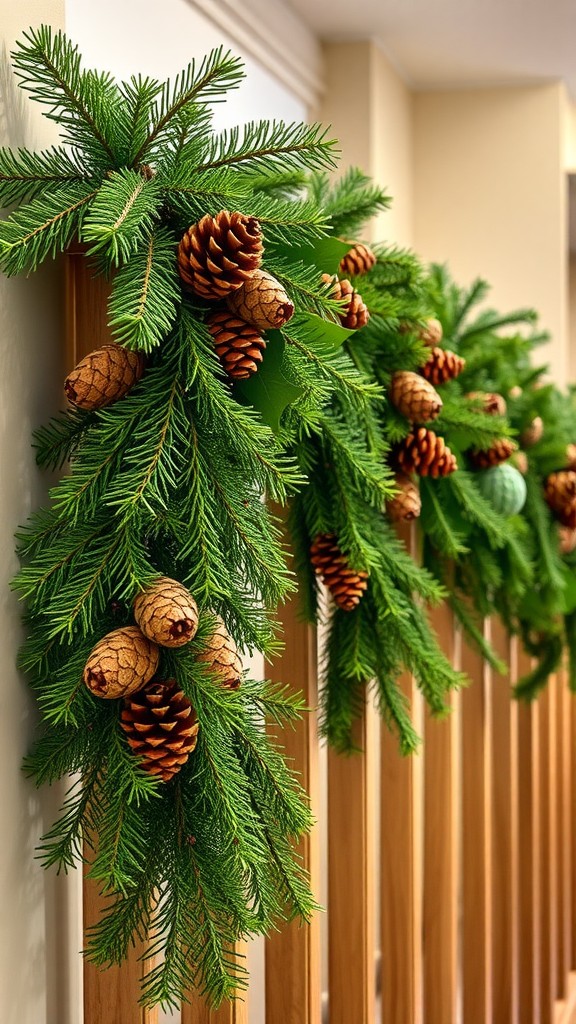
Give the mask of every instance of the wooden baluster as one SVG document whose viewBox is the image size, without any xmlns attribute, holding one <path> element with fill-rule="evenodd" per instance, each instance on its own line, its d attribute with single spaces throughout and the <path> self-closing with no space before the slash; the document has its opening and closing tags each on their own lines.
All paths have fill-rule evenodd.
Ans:
<svg viewBox="0 0 576 1024">
<path fill-rule="evenodd" d="M 540 714 L 540 758 L 541 854 L 540 864 L 541 878 L 541 986 L 542 994 L 541 1017 L 542 1024 L 551 1024 L 554 1004 L 557 994 L 556 984 L 557 978 L 557 912 L 556 889 L 557 851 L 557 817 L 556 812 L 557 778 L 556 772 L 557 724 L 556 699 L 557 693 L 556 678 L 552 677 L 538 699 Z"/>
<path fill-rule="evenodd" d="M 285 1024 L 292 1021 L 302 1024 L 321 1024 L 320 914 L 315 914 L 310 925 L 302 926 L 296 921 L 284 926 L 266 940 L 266 956 L 265 979 L 267 1024 Z M 317 705 L 317 666 L 316 631 L 298 618 L 298 603 L 293 599 L 283 607 L 282 616 L 286 646 L 282 654 L 266 669 L 269 678 L 287 683 L 295 690 L 302 690 L 307 707 L 315 709 Z M 318 817 L 319 788 L 317 720 L 313 710 L 294 729 L 288 728 L 281 732 L 281 742 L 293 768 L 300 773 L 300 781 L 310 797 L 313 814 Z M 319 900 L 320 878 L 320 838 L 316 827 L 311 834 L 302 840 L 299 850 L 310 876 L 315 897 Z"/>
<path fill-rule="evenodd" d="M 500 620 L 494 618 L 491 624 L 492 645 L 499 656 L 510 668 L 505 677 L 494 673 L 492 683 L 492 822 L 492 914 L 493 1018 L 500 1024 L 519 1024 L 519 847 L 518 826 L 518 703 L 513 699 L 511 688 L 517 680 L 517 641 L 508 636 Z"/>
<path fill-rule="evenodd" d="M 492 934 L 491 911 L 492 884 L 491 813 L 491 671 L 480 654 L 463 641 L 462 646 L 461 667 L 472 683 L 461 692 L 462 732 L 462 961 L 463 1017 L 467 1024 L 492 1024 Z"/>
<path fill-rule="evenodd" d="M 540 756 L 539 701 L 529 703 L 519 702 L 518 707 L 518 788 L 519 810 L 519 903 L 520 925 L 519 939 L 520 949 L 519 965 L 520 971 L 520 1024 L 540 1024 L 541 992 L 540 980 L 541 938 L 541 910 L 540 833 L 541 825 L 540 802 Z M 531 670 L 531 661 L 518 643 L 518 679 Z"/>
<path fill-rule="evenodd" d="M 567 671 L 563 668 L 558 675 L 557 712 L 557 777 L 558 781 L 557 812 L 558 843 L 557 880 L 558 933 L 557 982 L 557 990 L 561 997 L 566 997 L 572 956 L 571 937 L 572 916 L 571 846 L 572 818 L 571 802 L 573 781 L 571 775 L 571 728 L 570 707 L 572 699 L 568 684 Z"/>
<path fill-rule="evenodd" d="M 210 1008 L 198 992 L 188 994 L 188 1002 L 182 1004 L 181 1013 L 181 1024 L 248 1024 L 249 1017 L 248 1012 L 249 1001 L 247 992 L 241 993 L 239 998 L 232 1001 L 227 1001 L 215 1010 Z M 237 954 L 239 958 L 244 958 L 246 953 L 246 943 L 239 943 Z"/>
<path fill-rule="evenodd" d="M 423 916 L 423 979 L 425 1018 L 426 1024 L 451 1024 L 458 1019 L 459 832 L 458 784 L 459 766 L 459 694 L 451 694 L 452 714 L 444 720 L 436 720 L 426 713 L 424 727 L 424 859 Z M 432 612 L 431 619 L 446 656 L 457 665 L 457 650 L 452 612 L 445 605 Z"/>
<path fill-rule="evenodd" d="M 423 759 L 422 753 L 407 757 L 400 756 L 396 736 L 384 726 L 381 731 L 381 842 L 381 1018 L 388 1024 L 423 1024 L 422 929 Z M 412 710 L 412 718 L 416 730 L 421 736 L 423 729 L 422 699 L 413 677 L 407 673 L 398 681 Z M 404 528 L 401 533 L 402 538 L 414 555 L 416 548 L 415 530 Z"/>
<path fill-rule="evenodd" d="M 375 917 L 376 895 L 374 863 L 375 845 L 375 786 L 376 774 L 375 747 L 376 712 L 368 705 L 354 726 L 353 743 L 364 753 L 348 756 L 339 755 L 332 750 L 328 751 L 328 943 L 330 1024 L 349 1024 L 353 1021 L 374 1024 L 376 1004 L 375 967 Z"/>
</svg>

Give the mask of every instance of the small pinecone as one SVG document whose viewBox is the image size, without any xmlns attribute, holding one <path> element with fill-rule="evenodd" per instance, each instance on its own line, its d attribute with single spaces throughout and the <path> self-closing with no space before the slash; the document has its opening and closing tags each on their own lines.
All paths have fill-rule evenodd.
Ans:
<svg viewBox="0 0 576 1024">
<path fill-rule="evenodd" d="M 145 363 L 143 355 L 115 344 L 108 344 L 86 355 L 65 379 L 64 388 L 68 401 L 75 406 L 87 410 L 97 410 L 113 403 L 126 395 L 141 377 L 144 371 Z"/>
<path fill-rule="evenodd" d="M 168 680 L 163 682 L 153 681 L 133 696 L 125 700 L 121 715 L 120 723 L 131 749 L 141 760 L 143 769 L 151 775 L 159 775 L 165 783 L 178 773 L 196 747 L 199 724 L 194 710 L 190 702 L 174 680 Z"/>
<path fill-rule="evenodd" d="M 234 379 L 246 379 L 256 372 L 263 358 L 263 353 L 266 346 L 266 340 L 257 328 L 225 310 L 210 313 L 206 321 L 207 327 L 214 340 L 215 350 L 228 376 Z"/>
<path fill-rule="evenodd" d="M 576 444 L 568 444 L 566 451 L 566 467 L 572 470 L 576 470 Z"/>
<path fill-rule="evenodd" d="M 527 474 L 529 466 L 527 456 L 525 452 L 521 450 L 517 450 L 511 457 L 510 462 L 524 477 Z"/>
<path fill-rule="evenodd" d="M 472 465 L 478 469 L 486 469 L 490 467 L 498 465 L 508 460 L 512 454 L 516 451 L 517 446 L 514 442 L 507 438 L 500 438 L 495 441 L 491 448 L 484 450 L 474 449 L 468 453 Z"/>
<path fill-rule="evenodd" d="M 401 414 L 413 422 L 420 423 L 435 419 L 439 414 L 442 408 L 442 400 L 432 385 L 419 374 L 408 371 L 399 371 L 392 376 L 389 392 L 390 401 Z"/>
<path fill-rule="evenodd" d="M 227 304 L 230 311 L 235 315 L 260 330 L 279 328 L 290 320 L 294 312 L 294 305 L 280 283 L 270 274 L 262 270 L 255 270 L 243 285 L 228 297 Z"/>
<path fill-rule="evenodd" d="M 507 405 L 505 400 L 502 395 L 496 393 L 476 392 L 466 394 L 466 398 L 480 402 L 483 410 L 486 414 L 498 416 L 505 416 L 507 411 Z"/>
<path fill-rule="evenodd" d="M 537 415 L 532 421 L 526 429 L 522 433 L 520 437 L 520 442 L 524 448 L 530 447 L 538 443 L 541 439 L 543 435 L 544 427 L 543 421 L 541 417 Z"/>
<path fill-rule="evenodd" d="M 158 666 L 159 658 L 159 650 L 156 644 L 147 639 L 137 626 L 128 626 L 109 632 L 95 645 L 86 663 L 83 674 L 83 681 L 94 695 L 106 699 L 115 699 L 129 695 L 142 688 L 153 676 Z"/>
<path fill-rule="evenodd" d="M 232 292 L 239 288 L 260 265 L 263 251 L 262 234 L 259 222 L 255 218 L 246 216 L 238 212 L 229 213 L 226 209 L 213 216 L 207 214 L 185 232 L 179 245 L 178 254 L 178 268 L 182 280 L 195 294 L 212 301 L 225 298 Z"/>
<path fill-rule="evenodd" d="M 332 282 L 333 286 L 329 296 L 336 300 L 347 300 L 346 304 L 342 309 L 339 314 L 342 325 L 349 330 L 358 330 L 365 326 L 369 319 L 369 312 L 360 295 L 353 287 L 348 279 L 340 280 L 335 276 L 323 273 L 322 282 L 327 284 Z"/>
<path fill-rule="evenodd" d="M 443 330 L 441 322 L 436 318 L 427 318 L 426 325 L 418 330 L 418 338 L 426 345 L 432 347 L 437 347 L 443 336 Z"/>
<path fill-rule="evenodd" d="M 345 276 L 359 276 L 368 272 L 373 268 L 376 262 L 376 257 L 373 251 L 369 247 L 362 243 L 355 243 L 342 259 L 339 266 L 339 272 Z"/>
<path fill-rule="evenodd" d="M 410 521 L 419 517 L 421 510 L 421 500 L 418 485 L 409 477 L 403 474 L 397 474 L 395 480 L 398 493 L 392 498 L 386 502 L 386 512 L 390 520 L 394 522 Z"/>
<path fill-rule="evenodd" d="M 562 555 L 566 555 L 572 553 L 576 548 L 576 529 L 561 525 L 558 528 L 559 550 Z"/>
<path fill-rule="evenodd" d="M 222 620 L 218 615 L 215 631 L 208 640 L 203 650 L 198 656 L 198 661 L 205 663 L 220 685 L 226 688 L 234 690 L 240 686 L 242 677 L 242 663 L 235 642 L 228 632 Z"/>
<path fill-rule="evenodd" d="M 427 361 L 419 371 L 424 378 L 435 386 L 441 385 L 452 379 L 456 378 L 463 370 L 465 365 L 465 360 L 452 351 L 435 346 L 431 350 Z"/>
<path fill-rule="evenodd" d="M 515 385 L 509 391 L 509 397 L 515 400 L 521 397 L 523 393 L 522 387 Z"/>
<path fill-rule="evenodd" d="M 576 502 L 576 472 L 573 470 L 563 470 L 549 474 L 544 485 L 544 494 L 546 502 L 552 510 L 560 515 L 569 510 L 572 505 Z"/>
<path fill-rule="evenodd" d="M 562 510 L 556 513 L 559 523 L 563 526 L 569 529 L 576 529 L 576 500 Z"/>
<path fill-rule="evenodd" d="M 456 458 L 441 436 L 436 435 L 433 431 L 421 427 L 409 435 L 395 448 L 394 459 L 396 468 L 404 474 L 415 472 L 420 476 L 443 477 L 448 475 L 457 470 L 458 466 Z"/>
<path fill-rule="evenodd" d="M 150 586 L 136 597 L 133 607 L 134 617 L 143 634 L 149 639 L 162 646 L 170 648 L 180 647 L 193 639 L 198 629 L 198 608 L 192 595 L 180 582 L 167 577 L 160 577 Z"/>
<path fill-rule="evenodd" d="M 361 598 L 367 587 L 368 572 L 360 570 L 355 570 L 349 566 L 346 556 L 340 551 L 335 534 L 321 534 L 316 537 L 311 546 L 311 561 L 317 575 L 321 576 L 322 580 L 331 593 L 334 600 L 338 607 L 345 611 L 350 611 L 359 604 Z"/>
</svg>

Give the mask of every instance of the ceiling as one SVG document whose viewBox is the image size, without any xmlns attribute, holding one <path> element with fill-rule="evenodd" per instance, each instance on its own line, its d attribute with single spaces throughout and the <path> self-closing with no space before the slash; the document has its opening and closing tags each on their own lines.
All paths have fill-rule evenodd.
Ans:
<svg viewBox="0 0 576 1024">
<path fill-rule="evenodd" d="M 378 40 L 396 68 L 415 89 L 496 84 L 522 84 L 560 79 L 565 81 L 573 99 L 576 100 L 576 0 L 284 0 L 320 37 L 326 40 L 354 40 L 370 37 Z"/>
</svg>

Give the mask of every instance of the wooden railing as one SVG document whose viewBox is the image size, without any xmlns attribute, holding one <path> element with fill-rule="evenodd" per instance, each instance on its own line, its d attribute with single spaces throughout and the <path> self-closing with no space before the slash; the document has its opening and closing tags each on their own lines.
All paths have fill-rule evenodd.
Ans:
<svg viewBox="0 0 576 1024">
<path fill-rule="evenodd" d="M 308 927 L 288 926 L 266 941 L 265 991 L 250 993 L 248 999 L 211 1012 L 194 993 L 181 1012 L 181 1024 L 251 1024 L 251 1006 L 264 1002 L 266 1024 L 320 1024 L 324 1013 L 331 1024 L 501 1024 L 576 1024 L 576 803 L 576 709 L 561 671 L 535 703 L 526 705 L 511 701 L 510 688 L 529 666 L 528 659 L 495 621 L 485 625 L 509 669 L 508 678 L 496 676 L 458 634 L 446 606 L 432 614 L 446 653 L 471 677 L 471 686 L 452 697 L 452 713 L 443 720 L 431 720 L 409 675 L 401 680 L 423 743 L 419 755 L 402 759 L 395 740 L 380 724 L 369 706 L 358 723 L 356 741 L 365 753 L 350 757 L 327 755 L 327 808 L 322 808 L 319 748 L 314 713 L 282 738 L 310 795 L 315 815 L 327 814 L 328 874 L 328 969 L 321 977 L 321 915 Z M 103 972 L 84 966 L 84 1024 L 157 1024 L 159 1014 L 139 1008 L 140 950 L 135 950 L 125 967 Z M 81 258 L 68 257 L 68 365 L 107 339 L 103 316 L 106 286 L 86 279 Z M 317 705 L 315 632 L 298 621 L 293 603 L 284 610 L 286 653 L 269 669 L 272 675 L 303 690 L 310 707 Z M 318 897 L 321 893 L 321 829 L 317 829 L 300 849 Z M 97 915 L 99 898 L 94 883 L 84 883 L 85 925 Z"/>
</svg>

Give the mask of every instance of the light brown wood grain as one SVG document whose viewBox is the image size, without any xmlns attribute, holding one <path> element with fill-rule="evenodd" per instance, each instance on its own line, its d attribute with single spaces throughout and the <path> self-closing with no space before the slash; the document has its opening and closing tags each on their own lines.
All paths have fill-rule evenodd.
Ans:
<svg viewBox="0 0 576 1024">
<path fill-rule="evenodd" d="M 562 998 L 567 997 L 567 985 L 572 963 L 572 811 L 572 789 L 574 782 L 572 775 L 571 754 L 572 735 L 571 708 L 573 697 L 569 689 L 567 673 L 563 667 L 558 675 L 557 712 L 557 769 L 558 787 L 557 810 L 558 846 L 558 862 L 556 871 L 558 919 L 557 991 Z"/>
<path fill-rule="evenodd" d="M 518 764 L 519 852 L 518 870 L 519 880 L 519 909 L 520 923 L 519 940 L 520 954 L 519 959 L 520 981 L 519 991 L 521 1024 L 539 1024 L 541 1004 L 541 900 L 540 841 L 541 825 L 540 796 L 540 735 L 539 722 L 540 706 L 536 700 L 531 703 L 518 702 Z M 525 675 L 531 669 L 531 661 L 518 644 L 518 677 Z"/>
<path fill-rule="evenodd" d="M 426 1024 L 451 1024 L 458 1019 L 458 929 L 459 907 L 459 818 L 458 795 L 460 763 L 459 740 L 459 694 L 451 694 L 452 714 L 442 720 L 434 720 L 426 713 L 424 732 L 424 804 L 423 983 Z M 457 664 L 453 615 L 445 604 L 432 613 L 431 619 L 446 655 Z"/>
<path fill-rule="evenodd" d="M 424 759 L 422 751 L 411 757 L 402 757 L 399 753 L 397 737 L 383 725 L 381 732 L 380 781 L 381 833 L 380 839 L 381 959 L 381 1016 L 389 1024 L 423 1024 L 422 925 L 423 864 L 422 859 L 423 829 L 423 771 Z M 422 735 L 423 725 L 422 699 L 413 676 L 405 673 L 398 682 L 411 708 L 412 719 L 417 732 Z M 416 553 L 415 529 L 402 529 L 400 533 L 412 554 Z"/>
<path fill-rule="evenodd" d="M 265 994 L 266 998 L 266 1024 L 287 1024 L 290 1020 L 302 1024 L 321 1024 L 320 913 L 316 913 L 310 925 L 302 925 L 297 922 L 282 926 L 266 940 Z M 284 651 L 267 669 L 268 677 L 289 684 L 293 689 L 302 691 L 308 708 L 317 708 L 317 650 L 315 630 L 299 620 L 297 600 L 290 600 L 281 611 L 286 644 Z M 282 731 L 281 740 L 293 768 L 300 773 L 300 781 L 310 797 L 313 814 L 317 817 L 319 798 L 318 742 L 316 713 L 312 711 L 294 728 Z M 315 897 L 319 900 L 320 880 L 320 843 L 318 829 L 300 843 L 299 851 L 310 877 Z"/>
<path fill-rule="evenodd" d="M 195 992 L 187 994 L 187 1000 L 181 1004 L 181 1024 L 248 1024 L 249 1014 L 249 992 L 240 993 L 238 998 L 232 1001 L 226 1001 L 217 1009 L 211 1009 L 199 993 Z M 244 959 L 246 953 L 246 946 L 243 942 L 237 945 L 237 956 Z"/>
<path fill-rule="evenodd" d="M 493 980 L 493 1017 L 501 1024 L 519 1024 L 519 893 L 518 776 L 517 771 L 518 749 L 518 706 L 512 695 L 512 687 L 517 678 L 517 642 L 508 636 L 501 622 L 496 618 L 491 621 L 491 641 L 496 652 L 509 668 L 507 675 L 492 674 L 492 805 L 492 958 Z"/>
<path fill-rule="evenodd" d="M 557 766 L 557 694 L 556 677 L 551 677 L 546 687 L 538 697 L 540 716 L 540 776 L 541 840 L 540 863 L 542 900 L 541 905 L 541 1024 L 551 1024 L 554 1003 L 559 994 L 557 990 L 557 909 L 556 875 L 557 867 L 557 808 L 556 801 L 558 789 Z"/>
<path fill-rule="evenodd" d="M 354 746 L 364 753 L 345 756 L 330 750 L 328 754 L 328 943 L 330 1024 L 348 1024 L 352 1021 L 374 1024 L 376 1008 L 375 967 L 375 917 L 376 895 L 374 855 L 375 803 L 375 711 L 367 706 L 362 717 L 356 722 L 353 733 Z"/>
<path fill-rule="evenodd" d="M 462 749 L 462 992 L 463 1018 L 467 1024 L 492 1024 L 492 863 L 491 772 L 492 750 L 491 670 L 480 654 L 463 640 L 461 667 L 472 682 L 461 693 Z"/>
</svg>

